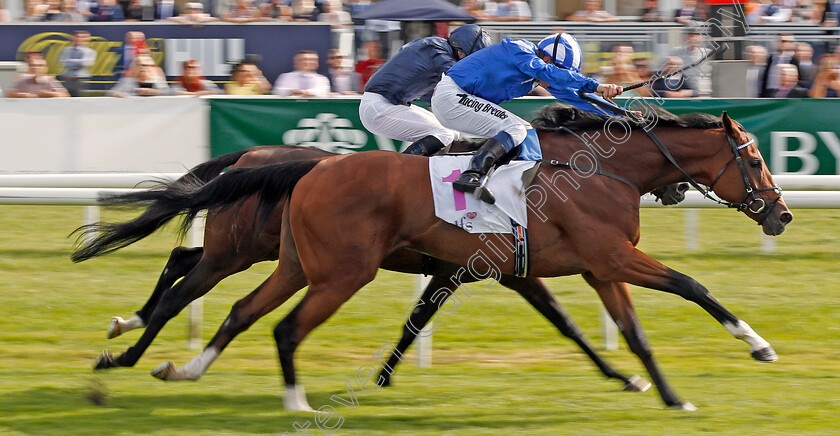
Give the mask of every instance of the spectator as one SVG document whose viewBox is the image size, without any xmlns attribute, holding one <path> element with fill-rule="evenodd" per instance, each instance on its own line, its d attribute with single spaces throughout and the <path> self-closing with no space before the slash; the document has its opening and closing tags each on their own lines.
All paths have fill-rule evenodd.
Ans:
<svg viewBox="0 0 840 436">
<path fill-rule="evenodd" d="M 230 95 L 261 95 L 267 92 L 271 89 L 271 85 L 264 77 L 262 73 L 254 63 L 246 61 L 241 61 L 235 65 L 232 70 L 231 83 L 225 84 L 225 94 Z"/>
<path fill-rule="evenodd" d="M 840 92 L 840 76 L 838 73 L 840 69 L 837 56 L 830 54 L 825 54 L 820 59 L 820 66 L 808 94 L 812 98 L 836 98 Z"/>
<path fill-rule="evenodd" d="M 704 62 L 694 68 L 687 70 L 685 75 L 696 95 L 703 96 L 710 96 L 712 92 L 711 80 L 713 67 L 711 62 Z M 687 34 L 684 49 L 681 53 L 684 66 L 698 62 L 708 54 L 711 49 L 705 46 L 706 42 L 703 36 L 697 30 L 691 29 Z"/>
<path fill-rule="evenodd" d="M 297 53 L 294 58 L 294 71 L 279 75 L 274 85 L 273 93 L 282 96 L 325 97 L 329 95 L 330 91 L 330 83 L 328 78 L 315 72 L 319 67 L 318 59 L 318 55 L 315 51 L 305 50 Z"/>
<path fill-rule="evenodd" d="M 385 63 L 385 60 L 380 58 L 382 49 L 380 43 L 377 41 L 365 41 L 363 46 L 367 54 L 367 59 L 357 62 L 354 71 L 359 74 L 361 80 L 359 89 L 363 89 L 372 75 L 374 74 L 379 67 Z"/>
<path fill-rule="evenodd" d="M 63 22 L 67 21 L 67 16 L 61 10 L 61 4 L 60 0 L 46 0 L 47 9 L 44 15 L 44 21 L 49 22 Z"/>
<path fill-rule="evenodd" d="M 121 57 L 116 66 L 115 71 L 120 71 L 125 75 L 134 63 L 135 58 L 139 56 L 140 53 L 148 50 L 145 40 L 145 33 L 138 31 L 128 31 L 125 36 L 125 40 L 122 48 L 120 51 Z"/>
<path fill-rule="evenodd" d="M 776 90 L 773 96 L 775 98 L 808 98 L 808 90 L 798 85 L 799 77 L 797 67 L 791 64 L 780 64 L 775 67 L 779 70 L 780 84 L 779 89 Z"/>
<path fill-rule="evenodd" d="M 761 96 L 761 77 L 766 65 L 767 55 L 767 51 L 765 47 L 757 45 L 754 45 L 746 47 L 746 55 L 750 63 L 747 72 L 746 84 L 747 88 L 747 93 L 746 97 L 755 98 Z"/>
<path fill-rule="evenodd" d="M 316 7 L 312 0 L 292 0 L 292 13 L 293 21 L 315 21 L 320 11 Z"/>
<path fill-rule="evenodd" d="M 0 23 L 7 23 L 12 21 L 12 19 L 11 14 L 9 10 L 3 8 L 3 0 L 0 0 Z M 0 95 L 2 95 L 2 91 L 0 91 Z"/>
<path fill-rule="evenodd" d="M 317 21 L 324 22 L 333 23 L 332 28 L 340 28 L 352 23 L 352 19 L 349 13 L 343 10 L 341 4 L 340 0 L 330 0 L 323 3 L 324 11 L 317 16 Z"/>
<path fill-rule="evenodd" d="M 166 20 L 173 17 L 178 15 L 178 11 L 176 9 L 176 4 L 174 0 L 155 0 L 154 5 L 154 20 Z"/>
<path fill-rule="evenodd" d="M 669 98 L 689 98 L 695 96 L 696 93 L 684 76 L 680 73 L 668 78 L 661 78 L 655 81 L 651 86 L 653 93 L 662 97 Z M 682 68 L 683 62 L 681 58 L 677 56 L 669 56 L 666 60 L 661 69 L 662 75 L 666 75 Z"/>
<path fill-rule="evenodd" d="M 495 12 L 489 19 L 493 21 L 530 21 L 532 16 L 530 8 L 527 2 L 515 0 L 500 0 L 497 5 Z"/>
<path fill-rule="evenodd" d="M 793 57 L 795 52 L 796 44 L 793 34 L 789 33 L 783 33 L 778 36 L 776 47 L 777 52 L 768 56 L 767 65 L 762 76 L 761 83 L 761 97 L 770 97 L 775 94 L 774 90 L 778 89 L 779 83 L 779 78 L 775 66 L 781 64 L 786 64 L 791 63 L 795 65 L 796 61 Z"/>
<path fill-rule="evenodd" d="M 273 20 L 292 21 L 292 10 L 290 4 L 290 0 L 272 0 L 261 3 L 260 8 L 263 20 Z"/>
<path fill-rule="evenodd" d="M 28 66 L 27 73 L 19 74 L 16 78 L 12 86 L 4 95 L 8 98 L 37 98 L 68 97 L 70 96 L 66 89 L 52 76 L 47 75 L 47 64 L 43 57 L 39 54 L 28 54 L 27 62 Z"/>
<path fill-rule="evenodd" d="M 88 21 L 98 6 L 95 0 L 77 0 L 76 9 L 84 18 L 84 21 Z"/>
<path fill-rule="evenodd" d="M 645 7 L 641 10 L 640 15 L 640 21 L 645 22 L 660 22 L 665 20 L 658 7 L 658 0 L 645 0 Z"/>
<path fill-rule="evenodd" d="M 99 7 L 96 13 L 91 16 L 89 20 L 95 22 L 119 22 L 124 20 L 123 9 L 116 5 L 116 0 L 99 0 Z"/>
<path fill-rule="evenodd" d="M 702 22 L 707 19 L 703 10 L 697 7 L 697 3 L 696 0 L 684 0 L 683 8 L 677 9 L 674 14 L 674 21 L 680 23 L 687 25 L 693 22 Z"/>
<path fill-rule="evenodd" d="M 819 68 L 813 62 L 813 49 L 811 45 L 803 42 L 797 44 L 792 61 L 797 67 L 799 80 L 799 86 L 809 89 Z"/>
<path fill-rule="evenodd" d="M 170 88 L 167 83 L 165 77 L 160 76 L 153 59 L 148 56 L 142 55 L 137 57 L 136 61 L 137 65 L 132 75 L 124 75 L 106 95 L 116 97 L 147 96 L 153 96 L 166 95 L 170 93 Z"/>
<path fill-rule="evenodd" d="M 25 0 L 24 7 L 24 22 L 43 22 L 45 19 L 45 14 L 48 8 L 47 4 L 42 2 L 39 0 Z"/>
<path fill-rule="evenodd" d="M 359 81 L 356 73 L 348 70 L 343 66 L 344 57 L 338 49 L 331 49 L 328 53 L 327 63 L 329 64 L 328 77 L 332 92 L 339 94 L 359 94 L 359 89 L 358 87 Z"/>
<path fill-rule="evenodd" d="M 196 2 L 189 2 L 184 5 L 182 13 L 177 16 L 169 18 L 168 21 L 172 21 L 181 24 L 197 25 L 209 22 L 218 21 L 219 19 L 204 12 L 202 3 Z"/>
<path fill-rule="evenodd" d="M 146 6 L 144 6 L 144 0 L 130 0 L 128 4 L 124 9 L 125 21 L 138 21 L 142 20 L 145 16 L 146 12 Z"/>
<path fill-rule="evenodd" d="M 760 9 L 759 14 L 760 20 L 765 23 L 784 22 L 789 22 L 792 16 L 793 10 L 784 4 L 783 0 L 773 0 L 772 3 L 765 5 Z"/>
<path fill-rule="evenodd" d="M 202 74 L 200 63 L 195 60 L 188 60 L 183 63 L 182 75 L 178 77 L 172 87 L 172 90 L 175 95 L 188 95 L 197 96 L 204 95 L 219 94 L 221 91 L 213 82 L 205 78 Z"/>
<path fill-rule="evenodd" d="M 618 44 L 613 49 L 613 55 L 610 61 L 611 67 L 604 76 L 604 80 L 598 80 L 602 83 L 614 83 L 618 85 L 625 86 L 632 85 L 643 81 L 638 74 L 632 63 L 634 52 L 633 47 L 628 44 Z"/>
<path fill-rule="evenodd" d="M 61 75 L 64 85 L 72 97 L 79 97 L 83 95 L 87 89 L 87 85 L 86 81 L 91 78 L 91 68 L 95 64 L 97 56 L 97 52 L 88 46 L 90 41 L 90 32 L 82 30 L 77 30 L 74 34 L 74 46 L 63 48 L 59 55 L 58 62 L 64 69 Z"/>
<path fill-rule="evenodd" d="M 817 13 L 817 9 L 812 0 L 797 0 L 793 10 L 793 14 L 790 22 L 811 23 L 819 22 L 820 17 Z"/>
<path fill-rule="evenodd" d="M 68 22 L 84 22 L 88 20 L 78 9 L 76 0 L 61 0 L 61 11 L 66 14 L 67 19 L 65 20 Z"/>
<path fill-rule="evenodd" d="M 572 21 L 606 22 L 620 21 L 619 19 L 602 9 L 602 2 L 599 0 L 586 0 L 585 5 L 585 9 L 577 11 L 567 17 L 567 20 Z"/>
<path fill-rule="evenodd" d="M 262 16 L 258 8 L 254 7 L 253 0 L 236 0 L 236 4 L 234 8 L 221 16 L 221 21 L 236 23 L 246 23 L 262 21 Z"/>
<path fill-rule="evenodd" d="M 471 15 L 480 21 L 486 20 L 490 20 L 492 18 L 484 12 L 484 8 L 479 1 L 475 0 L 462 0 L 459 7 L 463 10 Z"/>
</svg>

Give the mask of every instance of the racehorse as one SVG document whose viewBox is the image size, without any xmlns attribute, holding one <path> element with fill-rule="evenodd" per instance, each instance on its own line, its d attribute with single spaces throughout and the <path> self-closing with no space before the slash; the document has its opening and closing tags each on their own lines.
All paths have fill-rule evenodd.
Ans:
<svg viewBox="0 0 840 436">
<path fill-rule="evenodd" d="M 664 113 L 656 120 L 654 148 L 643 130 L 651 124 L 625 120 L 633 129 L 609 157 L 588 170 L 567 161 L 580 149 L 579 136 L 566 134 L 574 131 L 590 133 L 611 121 L 569 108 L 552 108 L 543 120 L 562 120 L 562 126 L 547 123 L 539 134 L 543 152 L 550 165 L 541 165 L 532 186 L 545 195 L 537 210 L 529 207 L 531 276 L 537 277 L 581 274 L 594 287 L 635 354 L 641 359 L 668 407 L 691 410 L 695 407 L 680 400 L 659 371 L 633 308 L 627 283 L 677 294 L 701 306 L 737 338 L 749 343 L 754 359 L 769 362 L 778 359 L 771 345 L 712 297 L 708 290 L 696 281 L 653 260 L 635 248 L 639 238 L 639 193 L 680 181 L 706 184 L 727 203 L 759 223 L 767 235 L 779 235 L 793 218 L 758 151 L 743 128 L 724 114 L 720 119 L 700 113 L 679 117 Z M 305 336 L 333 313 L 362 286 L 372 280 L 380 264 L 393 250 L 408 248 L 430 254 L 445 261 L 469 265 L 473 276 L 495 279 L 514 270 L 513 259 L 485 255 L 482 235 L 468 234 L 434 217 L 426 159 L 383 152 L 372 152 L 313 161 L 300 161 L 228 172 L 200 189 L 166 193 L 171 207 L 192 215 L 203 209 L 232 205 L 256 193 L 260 197 L 257 214 L 261 228 L 270 234 L 280 229 L 280 263 L 272 276 L 255 291 L 254 298 L 270 298 L 277 306 L 308 283 L 309 289 L 305 297 L 274 330 L 288 399 L 296 398 L 302 408 L 308 405 L 294 374 L 293 353 Z M 288 193 L 292 196 L 281 215 L 274 208 Z M 349 224 L 357 231 L 336 233 L 332 229 Z M 561 179 L 571 183 L 563 191 L 557 183 Z M 584 178 L 579 183 L 570 174 Z"/>
<path fill-rule="evenodd" d="M 178 247 L 173 250 L 148 302 L 128 320 L 114 316 L 108 327 L 108 339 L 113 338 L 133 329 L 145 326 L 160 306 L 160 313 L 177 313 L 190 302 L 207 292 L 223 278 L 243 270 L 260 261 L 277 259 L 279 240 L 276 236 L 256 231 L 252 216 L 257 199 L 251 198 L 238 208 L 208 214 L 203 247 Z M 424 326 L 453 292 L 447 280 L 460 266 L 440 261 L 409 250 L 398 250 L 383 263 L 383 268 L 406 272 L 431 274 L 432 278 L 416 305 L 418 309 L 411 312 L 388 365 L 391 371 L 381 371 L 380 385 L 390 386 L 393 370 L 417 335 L 417 326 Z M 505 276 L 500 280 L 503 285 L 518 292 L 563 334 L 577 343 L 607 377 L 622 381 L 627 391 L 645 391 L 651 384 L 637 376 L 626 377 L 614 369 L 599 356 L 580 329 L 559 304 L 540 279 Z M 318 149 L 293 146 L 257 147 L 220 156 L 191 169 L 186 175 L 174 182 L 172 186 L 197 186 L 209 182 L 226 168 L 245 168 L 293 160 L 322 158 L 335 155 Z M 73 259 L 77 262 L 118 249 L 147 235 L 173 217 L 146 213 L 140 219 L 120 224 L 98 224 L 81 228 L 89 233 L 94 231 L 93 240 L 73 254 Z M 228 320 L 252 319 L 247 325 L 236 322 L 225 322 L 217 335 L 207 347 L 221 352 L 234 337 L 246 329 L 267 311 L 263 308 L 258 315 L 250 311 L 264 302 L 245 304 L 244 300 L 233 308 Z M 198 380 L 207 369 L 191 370 L 192 366 L 178 368 L 169 361 L 153 370 L 153 375 L 164 380 Z M 117 360 L 107 353 L 102 355 L 96 365 L 99 369 L 117 366 L 133 366 L 142 353 L 140 346 L 131 348 L 138 357 L 132 361 L 128 352 Z M 452 145 L 452 152 L 466 152 L 475 148 L 477 144 L 459 141 Z M 157 332 L 149 329 L 149 343 Z M 282 211 L 284 201 L 276 207 Z M 173 288 L 174 283 L 183 278 L 181 282 Z"/>
</svg>

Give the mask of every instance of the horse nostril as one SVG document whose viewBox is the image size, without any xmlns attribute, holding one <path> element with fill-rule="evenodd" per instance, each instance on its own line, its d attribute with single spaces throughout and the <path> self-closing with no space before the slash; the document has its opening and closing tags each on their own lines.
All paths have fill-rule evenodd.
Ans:
<svg viewBox="0 0 840 436">
<path fill-rule="evenodd" d="M 688 183 L 683 182 L 678 184 L 677 189 L 678 192 L 682 193 L 687 192 L 690 186 Z"/>
<path fill-rule="evenodd" d="M 780 221 L 785 225 L 789 223 L 793 220 L 793 216 L 792 213 L 788 212 L 782 212 L 780 215 Z"/>
</svg>

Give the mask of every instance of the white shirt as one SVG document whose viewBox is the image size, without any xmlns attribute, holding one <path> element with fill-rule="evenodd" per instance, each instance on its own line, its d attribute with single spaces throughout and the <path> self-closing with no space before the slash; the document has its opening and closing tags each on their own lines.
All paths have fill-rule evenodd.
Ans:
<svg viewBox="0 0 840 436">
<path fill-rule="evenodd" d="M 329 95 L 330 91 L 330 86 L 329 79 L 321 74 L 296 71 L 281 74 L 275 82 L 272 92 L 277 95 L 284 96 L 289 96 L 295 90 L 308 90 L 313 96 L 320 97 L 325 97 Z"/>
</svg>

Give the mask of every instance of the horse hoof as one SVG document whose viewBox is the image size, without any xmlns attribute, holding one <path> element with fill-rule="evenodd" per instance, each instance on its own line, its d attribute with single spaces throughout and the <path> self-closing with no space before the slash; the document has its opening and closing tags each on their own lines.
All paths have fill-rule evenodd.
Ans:
<svg viewBox="0 0 840 436">
<path fill-rule="evenodd" d="M 114 368 L 120 366 L 116 363 L 112 354 L 108 351 L 103 351 L 103 353 L 98 357 L 96 362 L 94 366 L 94 370 L 98 370 Z"/>
<path fill-rule="evenodd" d="M 151 371 L 151 375 L 154 377 L 167 382 L 176 370 L 176 366 L 170 361 L 166 361 Z"/>
<path fill-rule="evenodd" d="M 111 339 L 116 337 L 122 334 L 121 327 L 120 328 L 121 323 L 125 322 L 125 320 L 119 316 L 115 316 L 111 320 L 107 329 L 107 339 Z"/>
<path fill-rule="evenodd" d="M 651 383 L 637 375 L 633 375 L 625 385 L 623 389 L 624 391 L 633 392 L 645 392 L 651 387 Z"/>
<path fill-rule="evenodd" d="M 760 362 L 764 362 L 768 363 L 775 362 L 779 359 L 775 351 L 772 347 L 769 346 L 762 349 L 754 351 L 751 354 L 754 359 Z"/>
<path fill-rule="evenodd" d="M 691 403 L 690 402 L 686 402 L 681 404 L 670 406 L 670 409 L 674 410 L 683 411 L 687 411 L 691 412 L 698 411 L 698 408 Z"/>
</svg>

